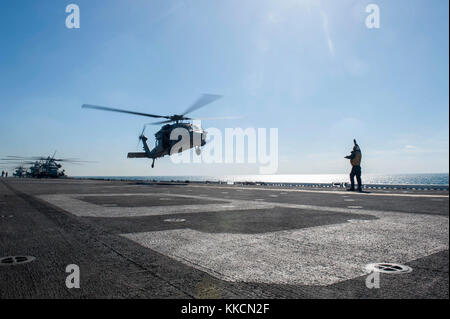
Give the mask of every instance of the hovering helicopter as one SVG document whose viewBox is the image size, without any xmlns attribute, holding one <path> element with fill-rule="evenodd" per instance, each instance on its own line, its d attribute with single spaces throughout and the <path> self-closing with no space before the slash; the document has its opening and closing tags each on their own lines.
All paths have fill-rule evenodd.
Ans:
<svg viewBox="0 0 450 319">
<path fill-rule="evenodd" d="M 11 163 L 17 162 L 21 165 L 16 168 L 15 176 L 19 177 L 46 178 L 57 178 L 66 176 L 65 171 L 62 167 L 62 164 L 59 162 L 63 162 L 75 164 L 85 163 L 88 161 L 82 161 L 78 159 L 71 159 L 55 158 L 56 152 L 51 156 L 44 157 L 38 156 L 29 157 L 15 156 L 7 156 L 1 161 L 7 161 Z M 23 165 L 27 165 L 25 164 L 31 165 L 27 171 Z"/>
<path fill-rule="evenodd" d="M 129 152 L 127 158 L 147 158 L 152 159 L 152 169 L 154 166 L 155 160 L 166 155 L 171 155 L 172 148 L 182 139 L 174 140 L 170 140 L 171 132 L 175 129 L 182 128 L 189 132 L 190 139 L 190 143 L 177 151 L 180 152 L 195 147 L 196 154 L 200 156 L 202 146 L 206 145 L 206 140 L 207 132 L 199 126 L 184 121 L 201 120 L 232 119 L 236 117 L 206 118 L 195 118 L 186 117 L 186 115 L 202 107 L 215 101 L 221 97 L 220 95 L 208 94 L 204 94 L 189 107 L 188 107 L 184 113 L 164 116 L 138 112 L 102 106 L 86 104 L 82 105 L 82 108 L 86 108 L 107 111 L 131 114 L 140 116 L 156 118 L 164 118 L 166 120 L 145 124 L 138 141 L 142 141 L 144 152 Z M 155 146 L 152 150 L 147 143 L 148 138 L 144 134 L 147 125 L 159 125 L 165 124 L 155 135 Z"/>
</svg>

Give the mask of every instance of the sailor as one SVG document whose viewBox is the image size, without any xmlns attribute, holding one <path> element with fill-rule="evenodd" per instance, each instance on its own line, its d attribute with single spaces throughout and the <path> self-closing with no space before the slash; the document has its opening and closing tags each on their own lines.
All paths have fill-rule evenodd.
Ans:
<svg viewBox="0 0 450 319">
<path fill-rule="evenodd" d="M 361 168 L 360 164 L 361 164 L 362 155 L 361 150 L 355 139 L 354 140 L 354 145 L 353 150 L 350 155 L 346 156 L 345 158 L 350 160 L 351 166 L 352 164 L 352 169 L 350 175 L 351 187 L 347 190 L 350 191 L 355 191 L 355 184 L 354 179 L 356 175 L 356 177 L 358 184 L 358 192 L 362 192 L 361 172 Z"/>
</svg>

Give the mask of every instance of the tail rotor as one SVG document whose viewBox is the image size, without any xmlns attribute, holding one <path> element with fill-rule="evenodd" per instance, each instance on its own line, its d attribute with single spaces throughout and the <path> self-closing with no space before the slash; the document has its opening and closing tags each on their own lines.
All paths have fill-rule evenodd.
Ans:
<svg viewBox="0 0 450 319">
<path fill-rule="evenodd" d="M 139 136 L 138 139 L 137 146 L 136 144 L 136 149 L 138 149 L 139 144 L 142 140 L 143 142 L 147 140 L 147 137 L 144 135 L 146 127 L 150 124 L 148 123 L 144 125 L 142 131 Z"/>
</svg>

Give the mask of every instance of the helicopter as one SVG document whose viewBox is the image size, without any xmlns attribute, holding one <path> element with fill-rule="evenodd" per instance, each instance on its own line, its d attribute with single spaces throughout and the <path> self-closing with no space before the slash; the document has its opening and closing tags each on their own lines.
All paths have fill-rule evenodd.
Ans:
<svg viewBox="0 0 450 319">
<path fill-rule="evenodd" d="M 236 117 L 206 118 L 195 118 L 186 117 L 186 115 L 217 100 L 222 97 L 221 95 L 209 94 L 203 94 L 189 107 L 181 114 L 177 114 L 164 116 L 138 112 L 102 106 L 87 104 L 83 104 L 81 108 L 86 108 L 114 112 L 124 113 L 141 116 L 166 119 L 158 122 L 144 124 L 142 132 L 139 137 L 139 142 L 142 142 L 144 152 L 129 152 L 126 158 L 147 158 L 152 159 L 152 163 L 151 167 L 154 168 L 155 160 L 164 156 L 173 154 L 173 147 L 181 140 L 181 136 L 176 140 L 170 138 L 173 130 L 179 128 L 184 129 L 189 133 L 190 143 L 175 151 L 179 153 L 194 147 L 197 155 L 201 155 L 201 149 L 206 143 L 207 132 L 197 125 L 184 121 L 203 120 L 232 119 Z M 160 125 L 164 124 L 161 128 L 155 135 L 155 146 L 152 150 L 147 143 L 148 139 L 144 134 L 147 125 Z"/>
<path fill-rule="evenodd" d="M 16 167 L 15 166 L 13 176 L 16 177 L 21 178 L 26 176 L 27 170 L 24 166 L 20 165 Z"/>
<path fill-rule="evenodd" d="M 82 161 L 78 159 L 73 159 L 55 158 L 56 152 L 51 156 L 44 157 L 42 156 L 25 157 L 21 156 L 5 156 L 7 157 L 0 160 L 4 161 L 8 161 L 10 163 L 18 163 L 20 164 L 16 169 L 14 176 L 19 177 L 44 178 L 55 178 L 66 177 L 65 171 L 62 167 L 61 162 L 65 162 L 75 164 L 85 163 L 88 161 Z M 27 171 L 23 166 L 28 164 L 31 165 Z"/>
</svg>

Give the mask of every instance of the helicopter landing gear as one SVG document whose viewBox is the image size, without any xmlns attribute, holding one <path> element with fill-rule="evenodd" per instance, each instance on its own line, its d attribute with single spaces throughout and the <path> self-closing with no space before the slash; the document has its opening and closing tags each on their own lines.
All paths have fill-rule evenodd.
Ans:
<svg viewBox="0 0 450 319">
<path fill-rule="evenodd" d="M 155 159 L 153 159 L 151 167 L 154 168 Z"/>
<path fill-rule="evenodd" d="M 201 155 L 201 151 L 200 147 L 196 147 L 195 150 L 196 153 L 199 157 Z"/>
</svg>

